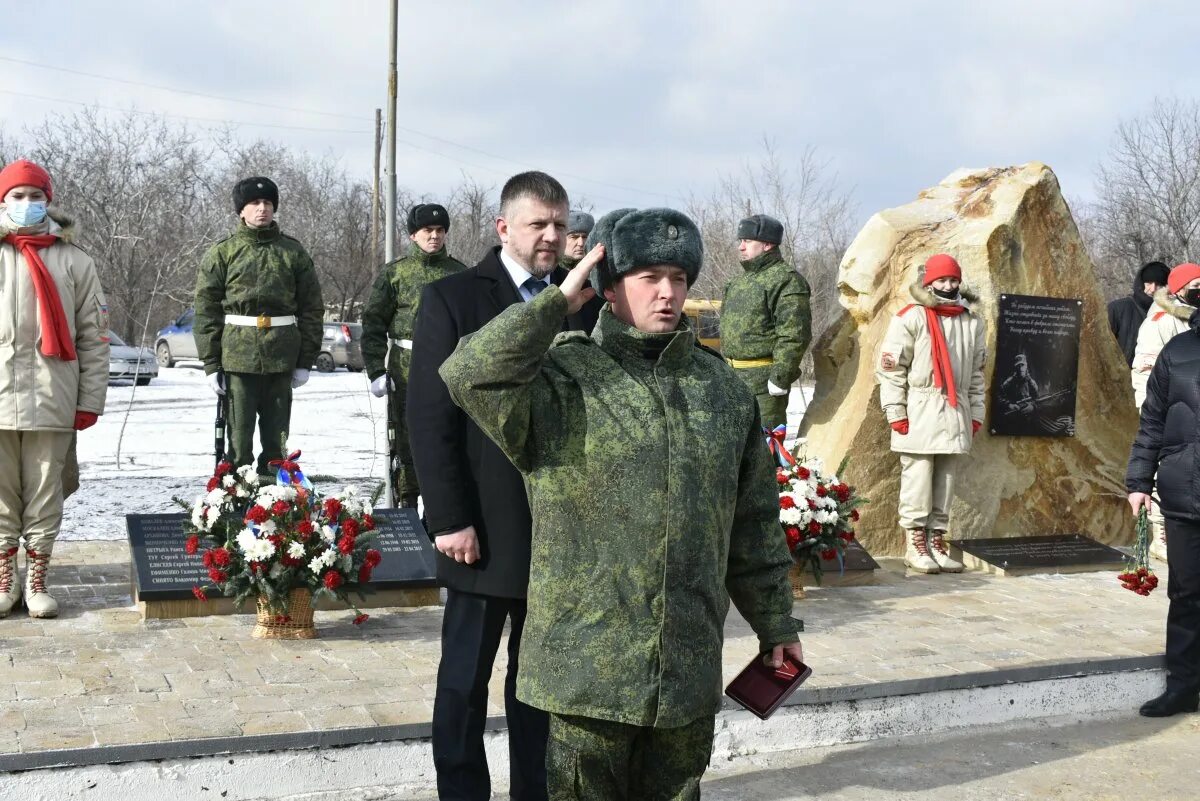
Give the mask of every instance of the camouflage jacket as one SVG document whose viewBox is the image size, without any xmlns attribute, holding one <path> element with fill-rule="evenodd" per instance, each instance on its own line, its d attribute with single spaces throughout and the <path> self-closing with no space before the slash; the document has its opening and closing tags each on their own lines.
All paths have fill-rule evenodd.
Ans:
<svg viewBox="0 0 1200 801">
<path fill-rule="evenodd" d="M 466 269 L 465 265 L 448 255 L 445 248 L 429 255 L 413 243 L 407 256 L 387 264 L 377 277 L 362 315 L 363 333 L 362 348 L 366 370 L 371 380 L 385 373 L 385 360 L 389 347 L 388 338 L 411 340 L 422 290 L 427 284 L 451 274 Z"/>
<path fill-rule="evenodd" d="M 791 560 L 780 529 L 773 471 L 751 392 L 716 354 L 697 346 L 686 323 L 670 334 L 643 334 L 619 321 L 605 305 L 594 333 L 559 333 L 568 304 L 558 287 L 550 287 L 529 303 L 513 305 L 479 331 L 463 339 L 439 371 L 453 398 L 503 450 L 525 477 L 533 520 L 528 611 L 522 638 L 518 696 L 527 703 L 544 710 L 645 726 L 676 727 L 717 711 L 721 704 L 723 626 L 731 597 L 765 648 L 798 639 L 787 575 Z"/>
<path fill-rule="evenodd" d="M 199 357 L 208 375 L 219 370 L 257 374 L 279 373 L 311 368 L 322 342 L 324 307 L 320 286 L 311 258 L 298 241 L 282 233 L 276 224 L 258 230 L 239 222 L 237 230 L 211 247 L 202 260 L 197 276 L 193 330 Z M 264 328 L 225 324 L 225 314 L 247 315 L 296 316 L 296 324 Z"/>
<path fill-rule="evenodd" d="M 810 288 L 804 278 L 782 259 L 776 249 L 743 263 L 744 273 L 727 283 L 720 317 L 721 351 L 727 358 L 745 360 L 769 358 L 773 361 L 769 376 L 770 381 L 782 389 L 789 386 L 800 376 L 800 365 L 811 338 Z"/>
</svg>

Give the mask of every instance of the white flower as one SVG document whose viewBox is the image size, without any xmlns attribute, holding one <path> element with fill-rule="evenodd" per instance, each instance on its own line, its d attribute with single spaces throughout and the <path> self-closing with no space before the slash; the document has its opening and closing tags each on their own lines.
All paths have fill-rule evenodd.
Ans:
<svg viewBox="0 0 1200 801">
<path fill-rule="evenodd" d="M 358 492 L 357 487 L 353 486 L 345 486 L 343 497 L 348 498 L 355 496 Z"/>
<path fill-rule="evenodd" d="M 224 489 L 218 488 L 208 493 L 205 497 L 205 503 L 211 506 L 219 506 L 224 501 L 227 494 Z"/>
<path fill-rule="evenodd" d="M 282 564 L 277 562 L 271 568 L 268 574 L 271 579 L 278 579 L 283 574 L 286 568 Z"/>
<path fill-rule="evenodd" d="M 839 518 L 838 512 L 835 510 L 831 510 L 827 512 L 828 522 L 832 524 L 836 524 L 838 522 Z"/>
<path fill-rule="evenodd" d="M 232 474 L 227 474 L 222 477 L 221 482 L 221 486 L 227 489 L 235 484 L 235 480 Z"/>
<path fill-rule="evenodd" d="M 805 526 L 813 520 L 813 512 L 806 506 L 800 509 L 799 520 L 799 524 Z"/>
<path fill-rule="evenodd" d="M 320 532 L 322 540 L 328 543 L 333 543 L 336 538 L 336 533 L 332 526 L 327 524 L 322 526 Z"/>
<path fill-rule="evenodd" d="M 207 526 L 210 527 L 218 521 L 221 511 L 218 507 L 210 507 L 205 507 L 204 516 Z"/>
<path fill-rule="evenodd" d="M 315 574 L 320 573 L 323 569 L 331 565 L 338 557 L 338 553 L 333 549 L 328 549 L 309 561 L 309 570 Z"/>
<path fill-rule="evenodd" d="M 305 548 L 302 542 L 292 542 L 288 547 L 288 555 L 294 559 L 299 559 L 303 557 L 305 553 Z"/>
<path fill-rule="evenodd" d="M 243 465 L 245 466 L 238 467 L 235 472 L 244 481 L 248 483 L 257 483 L 257 477 L 258 479 L 256 468 L 252 465 Z"/>
<path fill-rule="evenodd" d="M 780 510 L 780 522 L 786 525 L 795 525 L 801 522 L 801 510 L 794 507 Z"/>
<path fill-rule="evenodd" d="M 193 509 L 191 519 L 193 526 L 202 531 L 207 531 L 209 527 L 205 519 L 205 513 L 207 508 L 201 504 L 197 504 Z"/>
<path fill-rule="evenodd" d="M 267 520 L 259 526 L 259 536 L 263 537 L 267 537 L 276 533 L 277 529 L 277 525 L 275 521 L 271 520 Z"/>
<path fill-rule="evenodd" d="M 237 497 L 241 498 L 245 498 L 249 496 L 249 492 L 244 486 L 238 485 L 235 491 Z"/>
<path fill-rule="evenodd" d="M 831 496 L 827 496 L 818 500 L 818 505 L 832 510 L 837 508 L 837 502 L 835 498 Z"/>
<path fill-rule="evenodd" d="M 239 549 L 244 553 L 249 554 L 250 551 L 257 539 L 253 530 L 247 527 L 237 534 L 235 541 Z"/>
<path fill-rule="evenodd" d="M 265 561 L 275 554 L 276 548 L 273 542 L 267 539 L 254 539 L 249 548 L 244 549 L 246 556 L 249 561 Z"/>
</svg>

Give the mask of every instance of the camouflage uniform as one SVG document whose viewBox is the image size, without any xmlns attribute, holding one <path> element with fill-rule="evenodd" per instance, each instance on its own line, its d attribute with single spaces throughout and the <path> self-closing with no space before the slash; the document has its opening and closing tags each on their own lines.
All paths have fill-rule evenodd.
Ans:
<svg viewBox="0 0 1200 801">
<path fill-rule="evenodd" d="M 237 466 L 253 463 L 254 424 L 257 416 L 262 447 L 257 468 L 260 474 L 269 474 L 268 461 L 282 457 L 282 438 L 287 436 L 290 422 L 292 370 L 311 368 L 322 341 L 324 308 L 320 286 L 311 258 L 297 240 L 282 233 L 276 223 L 260 230 L 239 222 L 238 229 L 208 250 L 198 271 L 195 298 L 194 338 L 207 375 L 222 369 L 225 373 L 230 433 L 228 458 Z M 262 328 L 225 323 L 226 314 L 256 316 L 296 316 L 296 324 Z"/>
<path fill-rule="evenodd" d="M 666 747 L 680 756 L 656 768 L 706 764 L 711 745 L 711 721 L 720 707 L 723 628 L 730 598 L 758 635 L 763 649 L 798 639 L 787 575 L 791 561 L 778 521 L 772 468 L 750 393 L 716 354 L 697 346 L 686 323 L 670 334 L 644 334 L 619 321 L 606 306 L 592 335 L 559 332 L 568 303 L 554 285 L 528 303 L 512 306 L 475 334 L 465 337 L 440 371 L 452 397 L 500 447 L 525 476 L 533 519 L 532 556 L 518 695 L 524 702 L 552 713 L 559 734 L 549 763 L 589 773 L 597 764 L 571 756 L 572 715 L 656 731 Z M 553 770 L 550 796 L 561 797 L 555 783 L 572 778 Z M 710 732 L 699 738 L 693 726 Z"/>
<path fill-rule="evenodd" d="M 396 498 L 406 505 L 415 506 L 419 488 L 410 448 L 406 416 L 406 399 L 408 374 L 411 357 L 411 345 L 421 292 L 426 285 L 445 276 L 464 270 L 466 266 L 448 255 L 445 247 L 432 254 L 427 253 L 413 242 L 408 256 L 388 264 L 377 278 L 362 316 L 363 330 L 362 350 L 368 376 L 372 381 L 387 372 L 394 386 L 388 395 L 389 413 L 396 429 L 395 445 L 400 467 L 393 479 Z"/>
<path fill-rule="evenodd" d="M 767 388 L 768 380 L 778 387 L 788 388 L 799 378 L 801 362 L 811 340 L 810 288 L 805 280 L 784 260 L 776 248 L 742 263 L 745 272 L 727 283 L 720 319 L 722 354 L 732 362 L 763 362 L 754 366 L 737 366 L 737 373 L 756 396 L 764 426 L 773 428 L 786 423 L 788 395 L 771 396 Z"/>
</svg>

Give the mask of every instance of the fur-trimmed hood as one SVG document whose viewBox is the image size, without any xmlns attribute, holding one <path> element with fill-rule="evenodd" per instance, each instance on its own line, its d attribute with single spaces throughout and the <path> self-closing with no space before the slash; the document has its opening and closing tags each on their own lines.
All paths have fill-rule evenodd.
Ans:
<svg viewBox="0 0 1200 801">
<path fill-rule="evenodd" d="M 970 306 L 978 302 L 977 296 L 960 286 L 959 297 L 954 299 L 945 299 L 941 298 L 925 287 L 919 281 L 915 281 L 909 285 L 909 294 L 916 304 L 927 307 L 957 303 L 966 306 L 970 311 Z"/>
<path fill-rule="evenodd" d="M 1196 308 L 1184 303 L 1175 296 L 1171 295 L 1166 287 L 1161 287 L 1153 294 L 1154 306 L 1181 320 L 1187 321 L 1196 310 Z"/>
</svg>

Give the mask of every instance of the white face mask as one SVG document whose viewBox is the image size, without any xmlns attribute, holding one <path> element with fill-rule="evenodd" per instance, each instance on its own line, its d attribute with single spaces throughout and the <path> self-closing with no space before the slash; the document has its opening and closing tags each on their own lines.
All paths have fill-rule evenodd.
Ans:
<svg viewBox="0 0 1200 801">
<path fill-rule="evenodd" d="M 38 201 L 20 200 L 10 202 L 5 204 L 5 213 L 13 223 L 21 227 L 33 226 L 39 223 L 45 218 L 47 211 L 47 201 Z"/>
</svg>

